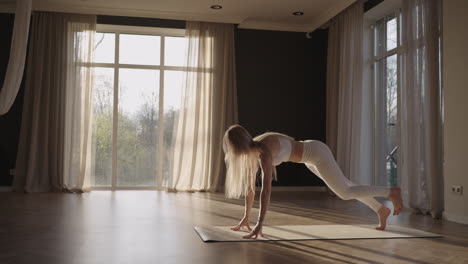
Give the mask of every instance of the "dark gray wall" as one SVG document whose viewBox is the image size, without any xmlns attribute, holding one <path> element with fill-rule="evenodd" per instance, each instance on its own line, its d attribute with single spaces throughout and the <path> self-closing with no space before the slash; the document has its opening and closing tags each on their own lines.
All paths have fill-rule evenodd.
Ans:
<svg viewBox="0 0 468 264">
<path fill-rule="evenodd" d="M 18 95 L 11 109 L 7 114 L 0 116 L 0 186 L 11 186 L 12 182 L 12 177 L 9 173 L 10 169 L 15 167 L 16 156 L 17 152 L 21 120 L 24 80 Z M 9 57 L 11 40 L 14 21 L 14 15 L 10 14 L 0 13 L 0 37 L 1 41 L 0 56 L 0 90 L 2 88 Z"/>
<path fill-rule="evenodd" d="M 185 21 L 177 20 L 160 19 L 150 18 L 129 17 L 115 16 L 110 16 L 98 15 L 97 18 L 97 23 L 100 24 L 126 25 L 131 26 L 159 27 L 170 28 L 185 28 Z"/>
<path fill-rule="evenodd" d="M 269 131 L 275 131 L 285 133 L 297 139 L 314 139 L 325 140 L 325 94 L 327 31 L 323 30 L 318 30 L 313 33 L 311 39 L 306 39 L 304 33 L 238 29 L 235 33 L 239 114 L 240 124 L 244 125 L 254 136 Z M 18 144 L 22 105 L 22 89 L 11 111 L 6 116 L 0 116 L 0 185 L 11 185 L 11 178 L 8 170 L 14 167 Z M 279 180 L 273 185 L 290 186 L 310 186 L 323 184 L 319 179 L 306 169 L 304 165 L 286 163 L 277 167 Z M 123 25 L 185 28 L 185 21 L 107 16 L 98 16 L 98 23 Z M 8 59 L 10 42 L 14 16 L 9 14 L 0 14 L 0 38 L 8 44 L 1 47 L 0 52 L 0 79 L 2 82 Z"/>
<path fill-rule="evenodd" d="M 325 140 L 325 95 L 327 31 L 319 30 L 313 33 L 311 39 L 307 39 L 304 33 L 238 29 L 236 33 L 236 60 L 239 114 L 239 122 L 249 130 L 253 136 L 269 131 L 285 133 L 299 140 L 312 139 Z M 284 163 L 277 167 L 278 181 L 273 185 L 290 186 L 302 186 L 321 185 L 322 181 L 315 177 L 303 164 Z"/>
</svg>

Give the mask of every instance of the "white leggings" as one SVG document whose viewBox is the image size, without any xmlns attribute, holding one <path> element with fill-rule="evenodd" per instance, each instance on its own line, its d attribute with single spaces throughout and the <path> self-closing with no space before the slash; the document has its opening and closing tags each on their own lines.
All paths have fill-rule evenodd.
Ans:
<svg viewBox="0 0 468 264">
<path fill-rule="evenodd" d="M 306 140 L 308 141 L 303 141 L 304 145 L 303 153 L 301 162 L 305 164 L 312 172 L 322 179 L 333 192 L 343 200 L 356 199 L 370 207 L 373 211 L 377 212 L 382 205 L 375 199 L 372 197 L 388 197 L 391 188 L 373 186 L 357 185 L 346 178 L 336 162 L 328 146 L 321 142 L 316 140 Z"/>
</svg>

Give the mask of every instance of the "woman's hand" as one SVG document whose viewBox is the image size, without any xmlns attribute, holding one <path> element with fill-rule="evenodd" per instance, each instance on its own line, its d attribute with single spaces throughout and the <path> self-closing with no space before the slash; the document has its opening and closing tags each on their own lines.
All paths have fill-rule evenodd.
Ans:
<svg viewBox="0 0 468 264">
<path fill-rule="evenodd" d="M 249 224 L 249 220 L 248 217 L 244 216 L 244 217 L 237 226 L 236 226 L 230 229 L 234 231 L 238 231 L 240 230 L 244 227 L 248 227 L 246 228 L 250 231 L 252 231 L 252 230 Z"/>
<path fill-rule="evenodd" d="M 262 232 L 262 225 L 264 225 L 260 222 L 261 223 L 257 223 L 257 224 L 251 232 L 251 233 L 245 236 L 243 236 L 243 238 L 248 239 L 252 238 L 257 239 L 258 235 L 261 235 L 259 236 L 264 237 L 263 233 Z"/>
</svg>

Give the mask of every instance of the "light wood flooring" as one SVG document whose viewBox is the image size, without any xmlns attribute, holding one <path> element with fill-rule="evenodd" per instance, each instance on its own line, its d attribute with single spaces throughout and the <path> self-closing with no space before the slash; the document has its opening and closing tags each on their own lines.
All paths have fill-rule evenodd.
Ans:
<svg viewBox="0 0 468 264">
<path fill-rule="evenodd" d="M 386 239 L 268 242 L 238 242 L 204 243 L 193 230 L 193 225 L 235 225 L 243 214 L 243 202 L 239 200 L 226 200 L 222 194 L 204 193 L 169 193 L 161 191 L 95 191 L 84 194 L 66 194 L 58 193 L 42 194 L 0 193 L 0 263 L 45 263 L 49 264 L 60 263 L 68 264 L 81 263 L 159 263 L 163 264 L 178 263 L 256 263 L 406 263 L 419 264 L 438 263 L 468 263 L 468 225 L 457 224 L 443 220 L 435 220 L 428 216 L 417 215 L 405 210 L 400 216 L 390 218 L 388 223 L 402 225 L 440 234 L 444 238 L 423 239 L 419 238 L 403 239 Z M 336 224 L 360 224 L 375 223 L 376 219 L 372 211 L 356 201 L 343 201 L 321 192 L 274 192 L 265 223 L 267 225 Z M 251 219 L 256 219 L 258 210 L 254 210 Z"/>
</svg>

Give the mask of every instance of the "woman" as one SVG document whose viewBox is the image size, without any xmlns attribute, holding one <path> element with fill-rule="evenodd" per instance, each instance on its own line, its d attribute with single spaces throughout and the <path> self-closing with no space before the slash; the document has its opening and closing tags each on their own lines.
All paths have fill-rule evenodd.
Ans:
<svg viewBox="0 0 468 264">
<path fill-rule="evenodd" d="M 262 226 L 270 198 L 272 178 L 276 178 L 276 171 L 274 167 L 285 161 L 303 163 L 326 183 L 328 187 L 344 200 L 356 199 L 362 202 L 375 211 L 379 219 L 379 224 L 375 229 L 384 230 L 386 226 L 386 220 L 391 210 L 378 202 L 374 197 L 389 197 L 394 207 L 394 215 L 398 215 L 402 209 L 401 188 L 392 188 L 356 185 L 345 177 L 335 161 L 331 152 L 325 144 L 317 140 L 297 141 L 290 137 L 282 134 L 268 132 L 253 139 L 246 129 L 239 125 L 233 125 L 226 131 L 223 141 L 223 146 L 227 168 L 226 185 L 226 196 L 230 198 L 238 198 L 245 195 L 245 212 L 244 216 L 238 225 L 231 230 L 238 231 L 246 226 L 251 232 L 243 238 L 257 238 L 258 235 L 262 236 Z M 249 224 L 249 216 L 255 193 L 255 180 L 259 168 L 262 172 L 262 188 L 260 198 L 260 210 L 256 225 L 252 231 Z"/>
</svg>

